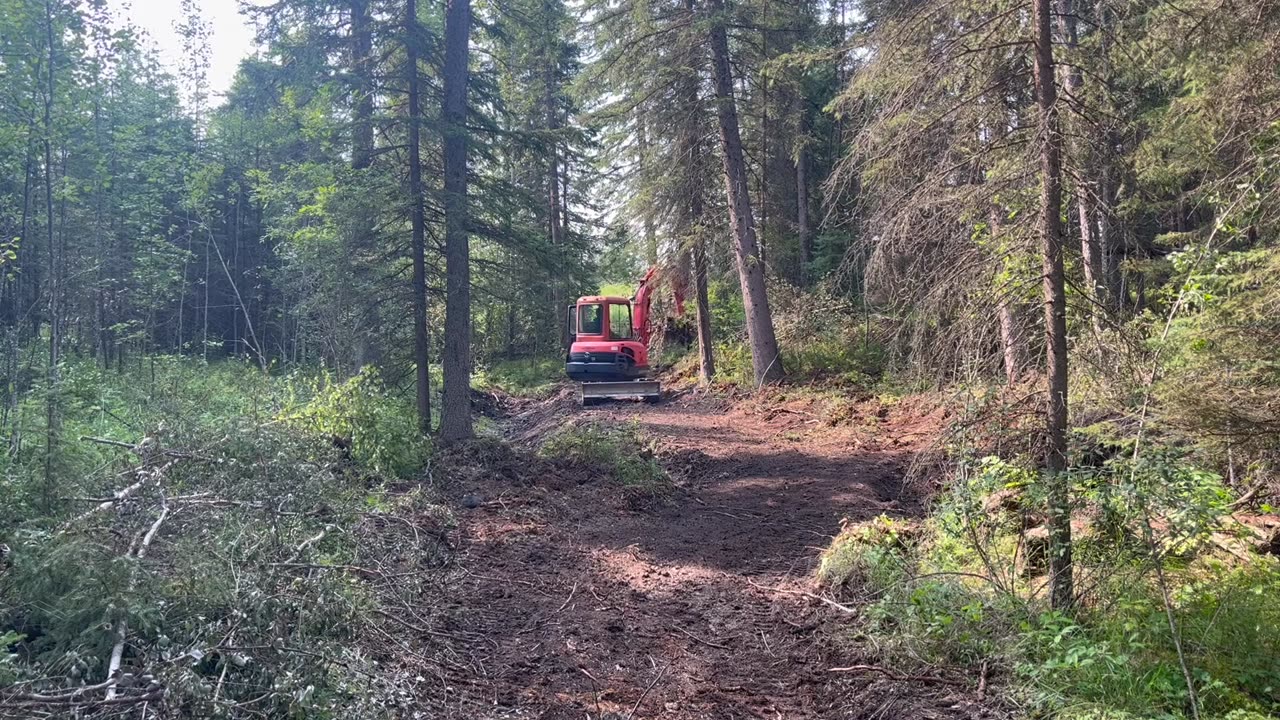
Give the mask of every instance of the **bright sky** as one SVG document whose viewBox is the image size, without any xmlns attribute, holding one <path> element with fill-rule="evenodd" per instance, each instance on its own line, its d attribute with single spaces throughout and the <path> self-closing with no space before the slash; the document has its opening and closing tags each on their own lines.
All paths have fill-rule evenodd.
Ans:
<svg viewBox="0 0 1280 720">
<path fill-rule="evenodd" d="M 209 85 L 215 104 L 229 88 L 240 60 L 254 52 L 254 30 L 246 18 L 240 14 L 238 0 L 195 0 L 205 19 L 211 26 Z M 181 41 L 174 26 L 181 18 L 181 6 L 179 0 L 108 0 L 108 4 L 117 16 L 126 19 L 149 35 L 166 66 L 176 75 L 181 57 Z"/>
</svg>

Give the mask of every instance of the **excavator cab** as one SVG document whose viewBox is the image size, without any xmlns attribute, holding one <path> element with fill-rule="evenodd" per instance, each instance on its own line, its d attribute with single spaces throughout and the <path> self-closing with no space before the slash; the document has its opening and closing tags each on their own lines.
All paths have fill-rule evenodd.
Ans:
<svg viewBox="0 0 1280 720">
<path fill-rule="evenodd" d="M 572 342 L 566 364 L 566 372 L 571 379 L 582 382 L 628 380 L 646 376 L 648 372 L 648 349 L 637 337 L 630 299 L 610 296 L 586 296 L 579 299 L 576 305 L 571 308 L 568 320 Z"/>
</svg>

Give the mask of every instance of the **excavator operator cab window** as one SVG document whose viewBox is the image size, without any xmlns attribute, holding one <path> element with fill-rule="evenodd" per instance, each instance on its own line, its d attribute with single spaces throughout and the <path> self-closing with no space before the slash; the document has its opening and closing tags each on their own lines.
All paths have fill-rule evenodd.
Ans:
<svg viewBox="0 0 1280 720">
<path fill-rule="evenodd" d="M 609 303 L 610 327 L 610 340 L 627 340 L 632 338 L 632 321 L 630 305 Z"/>
<path fill-rule="evenodd" d="M 603 317 L 602 306 L 598 304 L 579 305 L 579 334 L 586 335 L 601 335 L 603 331 Z"/>
</svg>

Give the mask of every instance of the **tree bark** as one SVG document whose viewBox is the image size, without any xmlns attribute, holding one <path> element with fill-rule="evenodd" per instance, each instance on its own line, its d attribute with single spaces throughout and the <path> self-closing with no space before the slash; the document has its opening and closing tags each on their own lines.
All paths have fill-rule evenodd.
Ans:
<svg viewBox="0 0 1280 720">
<path fill-rule="evenodd" d="M 470 267 L 467 198 L 467 130 L 466 126 L 470 23 L 471 19 L 470 0 L 447 0 L 445 31 L 444 96 L 442 112 L 444 138 L 443 143 L 446 279 L 446 312 L 443 369 L 443 389 L 441 423 L 441 437 L 448 442 L 473 437 L 470 396 L 471 349 Z M 553 224 L 559 224 L 557 211 L 553 217 Z M 553 175 L 552 187 L 559 185 Z"/>
<path fill-rule="evenodd" d="M 799 266 L 797 276 L 802 287 L 809 284 L 809 267 L 812 262 L 813 248 L 809 210 L 809 187 L 810 161 L 808 143 L 811 121 L 808 113 L 807 102 L 802 93 L 799 93 L 799 111 L 800 133 L 795 164 L 796 190 L 796 226 L 800 249 Z"/>
<path fill-rule="evenodd" d="M 58 393 L 61 334 L 60 296 L 62 291 L 61 265 L 55 242 L 54 221 L 52 139 L 52 113 L 55 91 L 55 38 L 51 3 L 45 0 L 46 37 L 48 54 L 46 94 L 44 104 L 43 126 L 44 178 L 46 230 L 48 253 L 49 320 L 50 336 L 47 369 L 47 424 L 46 429 L 44 502 L 46 511 L 51 510 L 54 499 L 53 485 L 54 459 L 57 455 L 57 445 L 60 438 L 60 415 L 57 397 Z"/>
<path fill-rule="evenodd" d="M 1021 380 L 1028 361 L 1029 352 L 1027 342 L 1019 316 L 1018 306 L 1008 287 L 997 287 L 997 312 L 1004 369 L 1007 383 L 1011 386 Z M 988 216 L 993 238 L 997 240 L 997 247 L 1000 247 L 1002 212 L 999 207 L 993 206 Z"/>
<path fill-rule="evenodd" d="M 350 0 L 351 24 L 351 57 L 353 76 L 352 125 L 352 169 L 361 170 L 368 168 L 371 162 L 374 146 L 373 111 L 372 50 L 372 38 L 369 0 Z"/>
<path fill-rule="evenodd" d="M 555 103 L 554 81 L 552 75 L 552 69 L 549 64 L 544 76 L 544 107 L 547 129 L 552 132 L 547 179 L 548 195 L 548 220 L 551 246 L 556 254 L 559 271 L 550 281 L 551 296 L 555 325 L 558 331 L 559 348 L 567 348 L 569 344 L 569 329 L 565 312 L 566 300 L 565 279 L 561 259 L 565 251 L 559 159 L 558 150 L 554 135 L 559 128 L 559 116 Z"/>
<path fill-rule="evenodd" d="M 1066 309 L 1064 284 L 1061 161 L 1062 140 L 1058 113 L 1051 30 L 1051 0 L 1034 0 L 1035 38 L 1035 87 L 1040 123 L 1040 160 L 1042 180 L 1040 216 L 1048 396 L 1045 478 L 1047 492 L 1050 544 L 1051 603 L 1055 609 L 1066 610 L 1074 603 L 1069 481 L 1067 472 L 1066 435 L 1068 414 L 1067 399 L 1067 376 Z"/>
<path fill-rule="evenodd" d="M 692 244 L 690 250 L 694 287 L 696 324 L 699 362 L 699 380 L 703 385 L 712 382 L 715 374 L 714 348 L 708 287 L 708 274 L 704 226 L 705 210 L 703 186 L 705 156 L 703 150 L 704 127 L 703 110 L 699 96 L 699 74 L 697 68 L 703 64 L 699 45 L 693 44 L 689 49 L 690 54 L 679 90 L 684 112 L 680 114 L 683 122 L 680 128 L 681 157 L 685 158 L 683 195 L 687 198 L 683 220 L 684 233 Z M 692 14 L 695 9 L 693 0 L 685 0 L 685 7 Z"/>
<path fill-rule="evenodd" d="M 350 317 L 353 324 L 355 352 L 353 370 L 358 371 L 366 365 L 380 365 L 383 357 L 382 346 L 383 330 L 379 308 L 368 297 L 368 289 L 375 281 L 372 269 L 359 258 L 375 245 L 375 214 L 371 205 L 359 204 L 352 221 L 354 227 L 347 253 L 355 282 L 341 290 L 352 313 Z M 373 117 L 374 107 L 374 89 L 370 0 L 350 0 L 351 31 L 350 35 L 352 112 L 351 166 L 362 182 L 361 173 L 371 167 L 375 146 Z"/>
<path fill-rule="evenodd" d="M 427 300 L 426 287 L 424 199 L 421 173 L 420 140 L 421 113 L 419 100 L 418 49 L 418 24 L 416 0 L 406 0 L 404 28 L 408 93 L 409 188 L 411 204 L 412 244 L 411 249 L 413 269 L 412 290 L 415 345 L 414 356 L 416 367 L 416 404 L 420 429 L 425 435 L 431 431 L 430 379 L 429 374 L 429 330 L 427 324 Z"/>
<path fill-rule="evenodd" d="M 757 386 L 781 380 L 784 374 L 768 301 L 763 262 L 760 256 L 754 224 L 738 118 L 733 92 L 730 60 L 725 24 L 723 0 L 708 0 L 712 14 L 709 34 L 713 76 L 722 150 L 726 192 L 730 213 L 730 219 L 747 323 L 747 328 L 755 378 Z"/>
</svg>

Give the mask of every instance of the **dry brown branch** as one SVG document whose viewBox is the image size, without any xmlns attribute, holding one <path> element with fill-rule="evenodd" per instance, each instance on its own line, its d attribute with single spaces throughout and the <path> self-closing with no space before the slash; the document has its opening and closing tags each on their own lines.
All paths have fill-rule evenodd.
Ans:
<svg viewBox="0 0 1280 720">
<path fill-rule="evenodd" d="M 706 640 L 676 625 L 672 625 L 672 628 L 692 639 L 697 642 L 707 646 L 719 649 L 730 650 L 731 648 L 725 645 Z"/>
<path fill-rule="evenodd" d="M 828 672 L 846 673 L 859 672 L 872 672 L 882 674 L 897 682 L 925 682 L 960 686 L 967 685 L 962 681 L 934 676 L 908 675 L 900 674 L 881 666 L 869 665 L 853 665 L 849 666 L 828 668 Z"/>
<path fill-rule="evenodd" d="M 645 689 L 632 707 L 627 716 L 627 720 L 631 720 L 644 700 L 666 673 L 670 666 L 668 665 L 663 667 L 654 679 L 649 684 Z"/>
<path fill-rule="evenodd" d="M 747 577 L 747 582 L 754 587 L 765 591 L 807 597 L 811 599 L 817 600 L 847 614 L 857 614 L 857 610 L 837 602 L 829 598 L 802 590 L 797 590 L 775 587 L 770 587 L 758 584 Z"/>
</svg>

